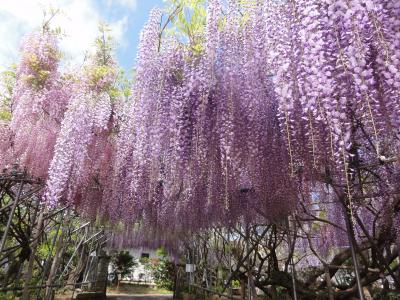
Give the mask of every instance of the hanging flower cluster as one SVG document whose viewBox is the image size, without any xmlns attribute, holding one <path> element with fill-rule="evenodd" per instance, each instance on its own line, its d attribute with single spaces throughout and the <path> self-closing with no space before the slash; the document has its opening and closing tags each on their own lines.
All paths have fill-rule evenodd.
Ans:
<svg viewBox="0 0 400 300">
<path fill-rule="evenodd" d="M 280 98 L 279 110 L 282 123 L 282 130 L 286 132 L 286 141 L 292 161 L 306 165 L 308 170 L 317 169 L 322 165 L 329 164 L 331 168 L 349 173 L 349 156 L 358 140 L 370 139 L 368 147 L 373 148 L 373 153 L 368 149 L 364 149 L 366 155 L 375 155 L 376 160 L 396 155 L 398 149 L 399 127 L 399 88 L 400 82 L 399 67 L 400 63 L 399 24 L 399 5 L 392 1 L 377 1 L 367 0 L 337 1 L 325 0 L 323 1 L 296 1 L 286 5 L 284 10 L 286 17 L 281 23 L 287 30 L 281 31 L 281 40 L 287 40 L 280 54 L 281 63 L 277 70 L 276 83 L 276 90 Z"/>
<path fill-rule="evenodd" d="M 295 187 L 288 171 L 288 158 L 281 136 L 277 115 L 277 101 L 269 73 L 273 72 L 262 60 L 259 51 L 265 51 L 264 46 L 257 38 L 262 30 L 261 15 L 244 27 L 239 24 L 239 13 L 234 2 L 230 3 L 226 26 L 221 32 L 218 28 L 218 1 L 210 1 L 209 11 L 216 16 L 208 20 L 206 36 L 209 37 L 205 55 L 197 56 L 181 47 L 175 41 L 166 41 L 159 50 L 159 12 L 153 11 L 149 22 L 142 33 L 135 84 L 132 92 L 133 96 L 129 122 L 121 132 L 118 142 L 116 173 L 119 179 L 110 205 L 117 205 L 110 211 L 125 219 L 140 220 L 153 226 L 187 228 L 200 228 L 214 222 L 232 222 L 244 214 L 250 217 L 257 211 L 270 220 L 286 215 L 295 208 L 296 196 Z"/>
<path fill-rule="evenodd" d="M 149 228 L 141 228 L 140 226 L 119 228 L 117 226 L 113 226 L 110 231 L 106 231 L 106 235 L 108 236 L 107 243 L 107 247 L 110 249 L 117 249 L 138 248 L 145 247 L 143 248 L 155 249 L 162 247 L 168 251 L 169 255 L 179 257 L 180 252 L 182 244 L 178 240 L 187 240 L 190 235 L 186 232 L 169 231 L 168 229 L 160 230 L 156 230 Z"/>
<path fill-rule="evenodd" d="M 398 165 L 391 162 L 398 160 L 399 144 L 400 96 L 399 92 L 400 80 L 399 4 L 395 1 L 347 0 L 302 1 L 290 1 L 281 7 L 279 17 L 270 12 L 270 17 L 281 30 L 272 39 L 282 41 L 277 47 L 276 75 L 274 79 L 275 89 L 278 96 L 280 123 L 293 171 L 301 169 L 303 179 L 302 190 L 316 190 L 309 183 L 317 181 L 335 186 L 333 203 L 327 206 L 327 219 L 335 224 L 344 224 L 343 206 L 348 207 L 358 237 L 367 237 L 377 230 L 374 226 L 388 226 L 396 200 L 392 195 L 398 192 L 395 176 L 398 172 Z M 336 228 L 331 227 L 337 237 L 342 235 Z M 335 245 L 341 245 L 343 241 L 337 240 Z"/>
<path fill-rule="evenodd" d="M 56 35 L 48 31 L 32 33 L 24 39 L 22 46 L 21 59 L 16 74 L 16 84 L 13 90 L 12 101 L 12 119 L 10 123 L 10 128 L 13 134 L 12 148 L 15 159 L 33 175 L 38 177 L 47 178 L 49 163 L 53 155 L 54 144 L 59 132 L 61 121 L 72 92 L 70 82 L 65 79 L 61 78 L 58 68 L 60 56 L 58 48 Z"/>
<path fill-rule="evenodd" d="M 0 168 L 4 168 L 8 165 L 10 165 L 14 162 L 11 161 L 12 154 L 10 154 L 12 146 L 12 133 L 7 122 L 3 121 L 0 121 Z"/>
<path fill-rule="evenodd" d="M 108 183 L 111 169 L 111 161 L 113 156 L 114 142 L 112 134 L 115 125 L 113 116 L 114 106 L 119 104 L 119 99 L 111 99 L 111 90 L 116 82 L 117 70 L 115 63 L 111 58 L 104 60 L 98 57 L 109 57 L 108 53 L 99 56 L 98 52 L 106 51 L 101 46 L 84 67 L 82 73 L 73 88 L 74 93 L 68 106 L 61 124 L 61 129 L 56 141 L 54 156 L 49 167 L 49 178 L 47 183 L 46 200 L 53 205 L 61 201 L 66 201 L 79 206 L 87 213 L 93 217 L 97 214 L 103 200 L 102 196 Z"/>
</svg>

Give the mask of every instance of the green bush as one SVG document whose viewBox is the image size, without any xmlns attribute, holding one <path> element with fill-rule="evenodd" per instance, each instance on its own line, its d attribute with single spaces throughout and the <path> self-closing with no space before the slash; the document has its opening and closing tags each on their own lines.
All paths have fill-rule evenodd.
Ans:
<svg viewBox="0 0 400 300">
<path fill-rule="evenodd" d="M 154 260 L 149 262 L 148 266 L 152 272 L 153 277 L 158 288 L 166 289 L 172 291 L 174 290 L 174 284 L 176 272 L 176 267 L 168 258 L 167 252 L 163 248 L 157 249 L 157 255 L 161 258 L 158 260 Z"/>
</svg>

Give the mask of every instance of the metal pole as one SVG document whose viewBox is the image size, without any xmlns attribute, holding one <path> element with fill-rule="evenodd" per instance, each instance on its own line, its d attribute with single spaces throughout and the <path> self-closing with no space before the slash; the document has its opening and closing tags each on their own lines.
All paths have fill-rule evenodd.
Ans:
<svg viewBox="0 0 400 300">
<path fill-rule="evenodd" d="M 294 300 L 297 300 L 296 282 L 295 274 L 295 270 L 294 266 L 293 257 L 291 259 L 291 270 L 292 276 L 293 292 Z"/>
<path fill-rule="evenodd" d="M 252 276 L 250 268 L 250 255 L 248 255 L 247 260 L 247 272 L 248 276 L 247 281 L 247 288 L 248 288 L 247 292 L 248 296 L 248 300 L 251 300 L 252 298 L 251 283 L 251 279 L 250 277 Z M 250 234 L 250 231 L 248 223 L 246 221 L 246 250 L 248 254 L 250 250 L 249 238 Z"/>
<path fill-rule="evenodd" d="M 229 226 L 228 231 L 228 236 L 229 254 L 229 281 L 232 276 L 232 253 L 231 238 L 231 229 Z M 232 284 L 233 283 L 229 282 L 227 284 L 229 283 L 229 299 L 233 299 L 233 295 Z"/>
<path fill-rule="evenodd" d="M 292 255 L 291 253 L 290 262 L 292 277 L 293 295 L 293 299 L 296 300 L 298 299 L 297 295 L 296 278 L 295 273 L 295 269 L 293 257 L 293 253 Z M 288 241 L 289 251 L 291 251 L 293 246 L 292 241 L 290 234 L 290 221 L 288 216 L 287 220 L 288 236 Z"/>
<path fill-rule="evenodd" d="M 362 286 L 360 275 L 360 271 L 359 264 L 356 253 L 356 242 L 354 234 L 353 228 L 349 214 L 346 206 L 343 206 L 344 210 L 346 225 L 347 232 L 350 248 L 352 259 L 353 260 L 355 276 L 360 300 L 364 300 L 365 299 Z"/>
<path fill-rule="evenodd" d="M 18 189 L 16 197 L 14 200 L 9 217 L 7 223 L 6 227 L 4 231 L 0 245 L 0 253 L 2 253 L 4 249 L 6 241 L 11 225 L 13 217 L 14 214 L 19 201 L 23 186 L 23 182 L 21 180 L 21 182 Z"/>
</svg>

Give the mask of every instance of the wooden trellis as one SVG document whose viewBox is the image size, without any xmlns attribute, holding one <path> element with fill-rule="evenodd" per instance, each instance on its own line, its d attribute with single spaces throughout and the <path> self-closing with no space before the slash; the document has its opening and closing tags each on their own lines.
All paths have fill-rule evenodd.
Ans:
<svg viewBox="0 0 400 300">
<path fill-rule="evenodd" d="M 104 297 L 107 281 L 107 274 L 108 258 L 102 249 L 107 238 L 103 229 L 93 225 L 92 222 L 83 221 L 77 212 L 70 206 L 63 206 L 49 207 L 42 201 L 41 196 L 44 186 L 43 181 L 32 177 L 15 165 L 9 170 L 3 170 L 0 176 L 0 294 L 11 293 L 24 299 L 53 299 L 56 291 L 70 291 L 71 297 L 73 297 L 77 288 L 79 292 L 86 291 L 97 292 Z"/>
</svg>

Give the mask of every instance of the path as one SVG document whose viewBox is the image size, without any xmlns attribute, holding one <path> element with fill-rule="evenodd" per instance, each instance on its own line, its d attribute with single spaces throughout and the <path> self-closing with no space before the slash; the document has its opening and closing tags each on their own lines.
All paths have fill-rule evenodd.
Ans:
<svg viewBox="0 0 400 300">
<path fill-rule="evenodd" d="M 108 297 L 107 295 L 107 300 L 163 300 L 172 299 L 172 296 L 170 295 L 109 295 Z"/>
</svg>

